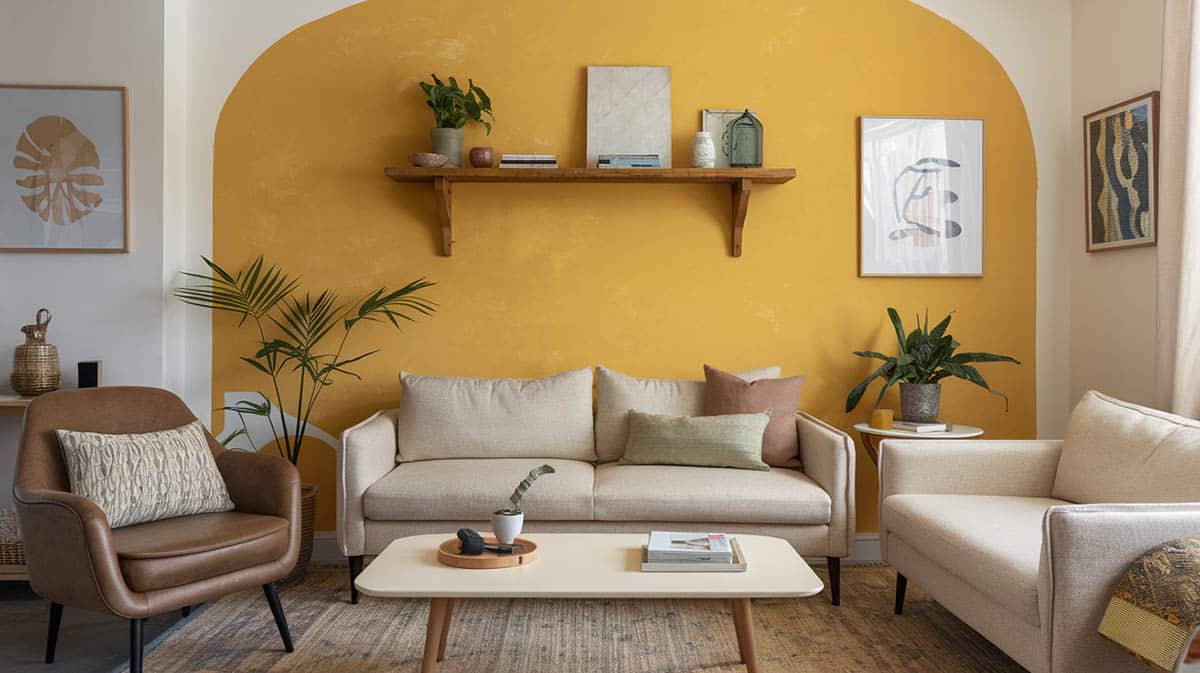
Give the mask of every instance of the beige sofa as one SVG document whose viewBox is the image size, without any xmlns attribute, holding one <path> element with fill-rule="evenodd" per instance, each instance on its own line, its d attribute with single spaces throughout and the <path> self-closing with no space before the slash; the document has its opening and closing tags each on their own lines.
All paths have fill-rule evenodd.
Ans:
<svg viewBox="0 0 1200 673">
<path fill-rule="evenodd" d="M 795 414 L 802 468 L 777 467 L 764 471 L 704 467 L 621 465 L 630 408 L 659 414 L 702 415 L 704 382 L 628 377 L 601 367 L 594 376 L 591 368 L 535 380 L 490 380 L 403 376 L 400 408 L 380 411 L 345 432 L 338 463 L 338 540 L 355 577 L 365 556 L 378 555 L 393 539 L 416 534 L 453 531 L 464 525 L 487 531 L 489 514 L 505 505 L 508 495 L 526 472 L 544 461 L 557 471 L 539 480 L 522 502 L 528 532 L 646 532 L 652 529 L 692 529 L 765 534 L 787 539 L 803 556 L 828 558 L 832 601 L 838 603 L 838 561 L 851 553 L 855 531 L 853 441 L 844 433 L 805 413 Z M 746 379 L 778 377 L 778 367 L 741 374 Z"/>
<path fill-rule="evenodd" d="M 1200 422 L 1126 403 L 1095 392 L 1088 392 L 1073 412 L 1065 441 L 883 441 L 880 448 L 881 552 L 898 573 L 896 612 L 901 614 L 907 578 L 916 582 L 932 597 L 1032 672 L 1095 673 L 1140 670 L 1136 660 L 1096 633 L 1114 588 L 1129 564 L 1148 549 L 1174 538 L 1200 536 Z"/>
</svg>

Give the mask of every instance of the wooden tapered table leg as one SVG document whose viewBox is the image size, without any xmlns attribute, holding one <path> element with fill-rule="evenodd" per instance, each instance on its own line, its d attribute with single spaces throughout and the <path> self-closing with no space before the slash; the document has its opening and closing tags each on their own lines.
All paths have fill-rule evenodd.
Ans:
<svg viewBox="0 0 1200 673">
<path fill-rule="evenodd" d="M 447 641 L 452 618 L 455 601 L 456 600 L 452 598 L 445 599 L 444 613 L 439 645 L 437 655 L 437 662 L 444 661 Z"/>
<path fill-rule="evenodd" d="M 440 660 L 439 651 L 443 639 L 444 627 L 447 615 L 447 603 L 449 599 L 441 598 L 432 598 L 429 615 L 421 673 L 434 673 L 439 668 L 438 664 Z"/>
<path fill-rule="evenodd" d="M 751 605 L 749 598 L 736 598 L 731 600 L 731 605 L 736 634 L 742 663 L 746 665 L 747 673 L 757 673 L 758 671 Z"/>
</svg>

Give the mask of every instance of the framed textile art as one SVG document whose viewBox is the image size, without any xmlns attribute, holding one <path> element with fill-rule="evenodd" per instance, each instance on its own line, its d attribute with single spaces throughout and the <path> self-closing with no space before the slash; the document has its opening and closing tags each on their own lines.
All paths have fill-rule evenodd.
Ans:
<svg viewBox="0 0 1200 673">
<path fill-rule="evenodd" d="M 1084 116 L 1086 249 L 1090 252 L 1157 244 L 1157 194 L 1159 93 L 1151 92 Z"/>
<path fill-rule="evenodd" d="M 0 85 L 0 252 L 129 252 L 128 214 L 127 99 L 125 87 L 104 87 L 45 85 Z"/>
<path fill-rule="evenodd" d="M 909 117 L 861 117 L 860 128 L 860 276 L 982 276 L 984 255 L 984 124 L 982 119 L 952 119 Z"/>
</svg>

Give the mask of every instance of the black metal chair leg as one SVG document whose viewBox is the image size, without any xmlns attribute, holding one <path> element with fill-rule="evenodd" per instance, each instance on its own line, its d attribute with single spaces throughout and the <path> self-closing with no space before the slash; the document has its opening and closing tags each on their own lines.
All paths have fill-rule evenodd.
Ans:
<svg viewBox="0 0 1200 673">
<path fill-rule="evenodd" d="M 142 673 L 143 667 L 143 619 L 130 619 L 130 658 L 129 673 Z"/>
<path fill-rule="evenodd" d="M 831 604 L 835 606 L 840 606 L 840 557 L 827 557 L 827 566 L 830 583 Z"/>
<path fill-rule="evenodd" d="M 348 557 L 350 580 L 350 586 L 351 604 L 358 604 L 358 592 L 354 584 L 357 577 L 361 572 L 363 567 L 363 556 L 352 556 Z"/>
<path fill-rule="evenodd" d="M 903 614 L 903 609 L 907 584 L 907 578 L 903 575 L 897 572 L 897 579 L 894 611 L 897 616 Z"/>
<path fill-rule="evenodd" d="M 191 610 L 191 606 L 184 606 L 181 610 L 181 614 L 184 619 L 190 616 Z"/>
<path fill-rule="evenodd" d="M 60 625 L 63 611 L 63 604 L 51 603 L 45 656 L 45 663 L 50 664 L 54 662 L 58 635 Z"/>
<path fill-rule="evenodd" d="M 294 651 L 293 644 L 286 618 L 274 583 L 263 584 L 263 590 L 274 618 L 277 627 L 284 645 L 285 651 L 290 653 Z"/>
</svg>

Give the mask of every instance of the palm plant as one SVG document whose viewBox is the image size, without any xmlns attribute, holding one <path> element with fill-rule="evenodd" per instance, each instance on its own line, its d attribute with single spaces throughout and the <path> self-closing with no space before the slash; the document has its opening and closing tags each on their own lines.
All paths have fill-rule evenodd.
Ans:
<svg viewBox="0 0 1200 673">
<path fill-rule="evenodd" d="M 268 421 L 278 453 L 294 464 L 298 462 L 309 422 L 321 394 L 339 375 L 362 378 L 348 368 L 378 352 L 373 350 L 353 355 L 344 355 L 348 335 L 361 323 L 386 321 L 398 329 L 402 321 L 414 321 L 416 316 L 432 314 L 436 306 L 416 293 L 435 284 L 420 278 L 396 290 L 379 289 L 352 303 L 343 303 L 332 290 L 299 294 L 300 278 L 290 276 L 276 266 L 267 266 L 260 255 L 243 270 L 231 274 L 208 258 L 202 258 L 210 274 L 183 273 L 192 284 L 174 289 L 175 296 L 186 304 L 239 315 L 238 326 L 253 325 L 257 331 L 257 348 L 253 355 L 239 359 L 271 379 L 272 396 L 260 393 L 261 403 L 244 400 L 220 410 L 236 413 L 243 426 L 221 440 L 227 444 L 238 436 L 249 435 L 243 416 L 262 416 Z M 296 380 L 295 398 L 285 401 L 282 382 L 290 377 Z M 290 400 L 295 426 L 289 429 L 286 411 Z M 331 351 L 323 346 L 332 335 L 337 344 Z"/>
<path fill-rule="evenodd" d="M 845 409 L 848 413 L 857 406 L 869 385 L 878 378 L 884 382 L 874 403 L 877 408 L 888 390 L 897 383 L 934 384 L 949 376 L 964 379 L 1004 399 L 1007 411 L 1009 398 L 1002 393 L 992 389 L 973 364 L 991 362 L 1021 363 L 1012 357 L 982 352 L 955 352 L 960 345 L 947 331 L 953 314 L 948 315 L 930 330 L 927 310 L 924 322 L 917 315 L 917 328 L 906 335 L 904 326 L 896 310 L 888 307 L 887 311 L 898 343 L 899 354 L 893 357 L 874 351 L 854 351 L 856 356 L 884 361 L 881 365 L 848 394 Z"/>
</svg>

